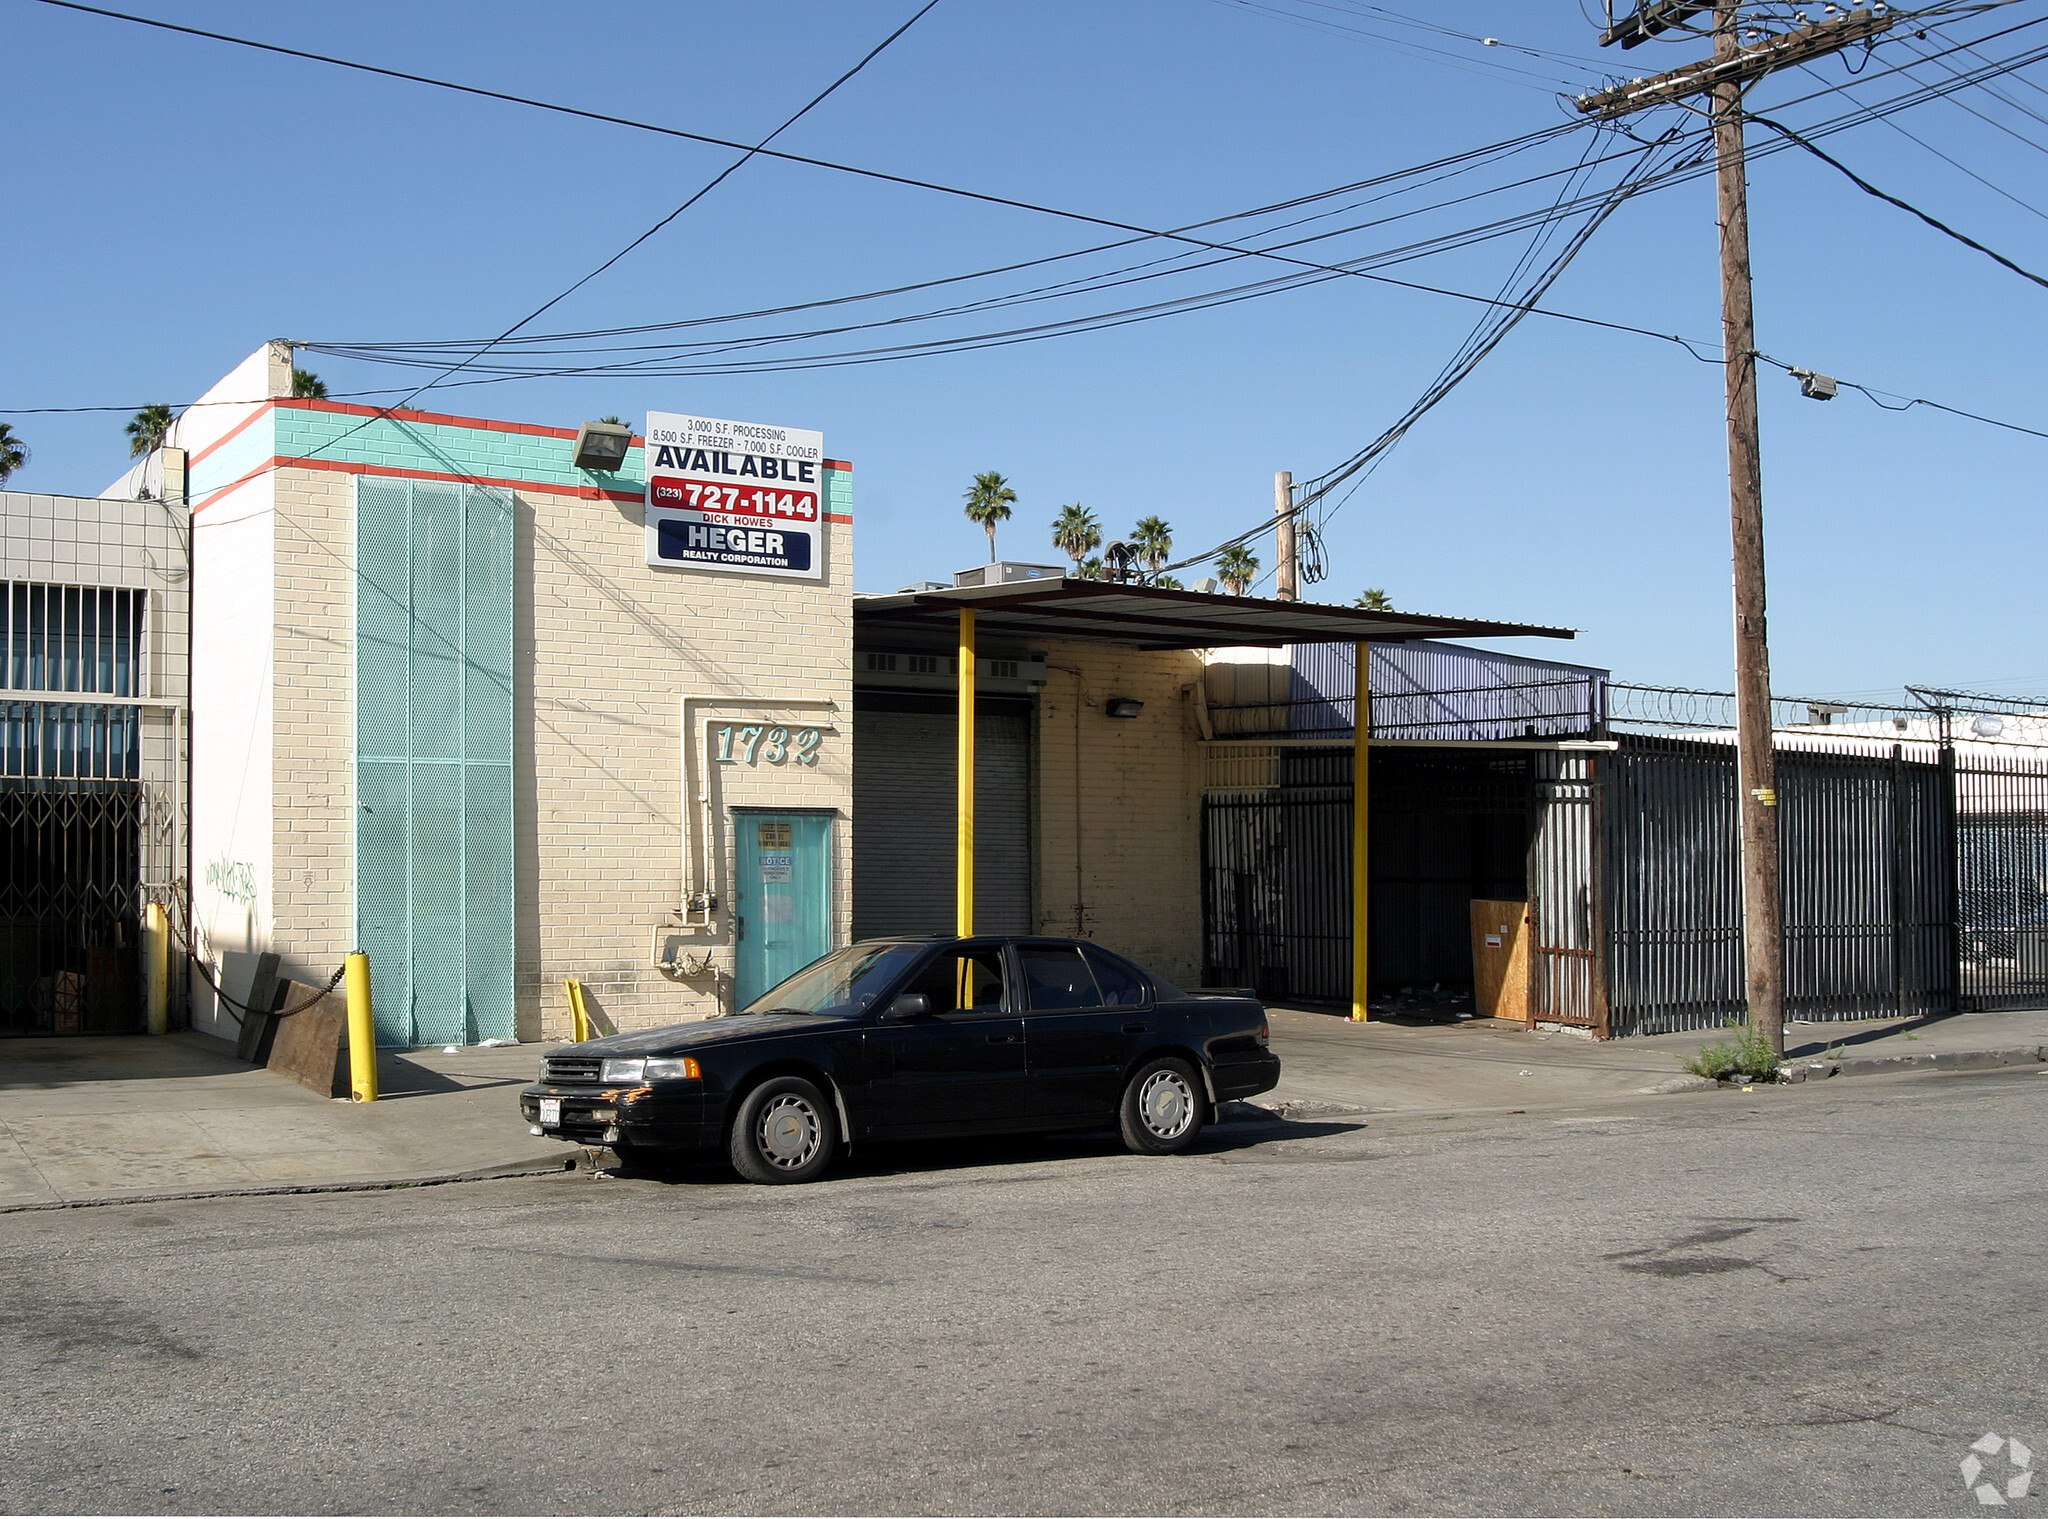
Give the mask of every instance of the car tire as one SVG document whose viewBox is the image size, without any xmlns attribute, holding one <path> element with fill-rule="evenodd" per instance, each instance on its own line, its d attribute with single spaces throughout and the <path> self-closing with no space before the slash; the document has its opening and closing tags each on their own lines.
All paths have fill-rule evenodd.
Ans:
<svg viewBox="0 0 2048 1519">
<path fill-rule="evenodd" d="M 1188 1149 L 1199 1135 L 1206 1114 L 1203 1082 L 1190 1064 L 1176 1057 L 1161 1057 L 1145 1063 L 1133 1074 L 1126 1086 L 1119 1106 L 1120 1131 L 1126 1147 L 1135 1153 L 1151 1155 L 1175 1154 Z"/>
<path fill-rule="evenodd" d="M 773 1077 L 746 1093 L 731 1125 L 728 1148 L 730 1164 L 741 1178 L 760 1184 L 788 1184 L 814 1181 L 829 1167 L 839 1141 L 834 1107 L 815 1084 L 796 1076 Z"/>
</svg>

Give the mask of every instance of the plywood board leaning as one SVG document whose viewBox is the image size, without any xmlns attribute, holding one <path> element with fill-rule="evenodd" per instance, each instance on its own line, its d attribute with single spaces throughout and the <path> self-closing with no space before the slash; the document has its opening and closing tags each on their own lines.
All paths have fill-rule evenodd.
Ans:
<svg viewBox="0 0 2048 1519">
<path fill-rule="evenodd" d="M 1531 1005 L 1527 922 L 1528 903 L 1520 901 L 1474 899 L 1471 903 L 1475 1012 L 1480 1016 L 1528 1021 Z"/>
</svg>

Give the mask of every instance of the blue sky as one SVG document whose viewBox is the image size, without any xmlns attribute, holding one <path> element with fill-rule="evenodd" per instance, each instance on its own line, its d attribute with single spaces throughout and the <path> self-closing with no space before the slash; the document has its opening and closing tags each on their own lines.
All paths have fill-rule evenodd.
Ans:
<svg viewBox="0 0 2048 1519">
<path fill-rule="evenodd" d="M 9 163 L 0 411 L 35 452 L 12 489 L 96 493 L 124 467 L 123 414 L 33 415 L 25 408 L 188 400 L 267 337 L 354 343 L 493 335 L 625 244 L 731 161 L 727 151 L 135 27 L 20 0 L 0 0 L 8 40 L 0 114 Z M 1181 225 L 1358 181 L 1567 121 L 1562 86 L 1679 65 L 1703 50 L 1691 40 L 1602 55 L 1580 0 L 946 1 L 777 143 L 789 150 L 1152 227 Z M 999 541 L 1006 557 L 1056 560 L 1046 533 L 1058 506 L 1079 499 L 1116 530 L 1158 512 L 1186 551 L 1216 543 L 1270 511 L 1273 470 L 1316 476 L 1380 433 L 1429 382 L 1475 321 L 1474 305 L 1350 278 L 1105 331 L 890 364 L 721 376 L 546 379 L 433 391 L 423 406 L 556 424 L 663 409 L 819 428 L 857 472 L 859 586 L 878 591 L 978 562 L 985 540 L 958 507 L 973 472 L 1003 471 L 1022 499 Z M 1583 635 L 1555 652 L 1642 681 L 1726 688 L 1730 655 L 1721 371 L 1647 338 L 1532 316 L 1324 524 L 1331 577 L 1308 594 L 1338 601 L 1379 585 L 1403 608 L 1573 626 Z M 1875 692 L 1908 681 L 2048 692 L 2039 581 L 2048 442 L 1923 409 L 1892 414 L 1850 392 L 1823 406 L 1766 370 L 1763 427 L 1775 686 L 1788 694 Z M 275 6 L 196 0 L 151 15 L 746 141 L 765 133 L 914 11 L 910 1 Z M 1752 209 L 1760 348 L 1788 362 L 2048 430 L 2048 293 L 1860 191 L 1801 151 L 1756 162 Z M 666 321 L 822 299 L 1069 251 L 1114 235 L 1056 219 L 760 158 L 536 326 L 544 332 Z M 1871 180 L 2035 270 L 2047 264 L 2047 209 L 2048 64 L 1890 118 L 1838 134 L 1825 147 Z M 1546 306 L 1715 343 L 1720 333 L 1711 181 L 1648 191 L 1608 220 L 1545 300 Z M 1851 92 L 1781 107 L 1799 127 L 1945 76 L 1914 55 L 2048 16 L 2044 0 L 1880 48 Z M 1311 257 L 1348 257 L 1535 207 L 1556 190 L 1557 179 L 1317 245 Z M 1386 270 L 1402 279 L 1492 294 L 1527 237 L 1497 239 Z M 1215 272 L 947 329 L 998 328 L 1286 272 L 1250 259 Z M 1567 168 L 1594 137 L 1579 130 L 1383 210 Z M 425 374 L 314 355 L 335 393 L 415 382 Z M 1764 112 L 1850 78 L 1842 60 L 1766 83 L 1754 102 Z M 1152 247 L 970 286 L 975 299 L 1171 251 Z M 1997 59 L 2048 43 L 2044 24 L 1984 44 Z M 857 307 L 856 321 L 940 304 L 943 293 Z M 1500 48 L 1398 24 L 1403 17 L 1503 42 Z"/>
</svg>

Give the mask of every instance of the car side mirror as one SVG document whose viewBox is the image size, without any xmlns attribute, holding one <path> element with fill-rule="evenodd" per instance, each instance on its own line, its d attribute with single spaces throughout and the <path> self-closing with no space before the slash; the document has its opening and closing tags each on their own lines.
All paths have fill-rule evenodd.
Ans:
<svg viewBox="0 0 2048 1519">
<path fill-rule="evenodd" d="M 908 1021 L 929 1015 L 931 1006 L 928 995 L 917 993 L 906 993 L 898 996 L 883 1011 L 883 1020 L 891 1022 Z"/>
</svg>

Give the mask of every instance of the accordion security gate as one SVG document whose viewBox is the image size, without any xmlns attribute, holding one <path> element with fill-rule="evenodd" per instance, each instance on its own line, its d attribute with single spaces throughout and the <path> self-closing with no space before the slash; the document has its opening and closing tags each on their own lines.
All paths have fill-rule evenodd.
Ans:
<svg viewBox="0 0 2048 1519">
<path fill-rule="evenodd" d="M 511 772 L 513 499 L 509 492 L 473 486 L 361 476 L 357 480 L 357 925 L 359 945 L 371 956 L 378 1043 L 400 1047 L 513 1036 L 514 864 Z"/>
<path fill-rule="evenodd" d="M 1469 977 L 1469 955 L 1450 943 L 1464 899 L 1488 896 L 1531 901 L 1534 1016 L 1617 1034 L 1717 1028 L 1744 1015 L 1743 956 L 1734 751 L 1727 742 L 1627 737 L 1610 753 L 1536 751 L 1472 769 L 1475 757 L 1441 750 L 1434 775 L 1411 755 L 1374 751 L 1374 983 Z M 1825 747 L 1779 747 L 1787 1015 L 1823 1021 L 2048 1005 L 2048 760 L 1976 746 L 1944 753 L 1931 744 L 1846 743 Z M 1231 786 L 1214 788 L 1204 802 L 1205 973 L 1211 984 L 1249 984 L 1269 996 L 1339 1001 L 1349 997 L 1349 751 L 1274 748 L 1263 768 L 1237 758 Z M 1526 843 L 1526 869 L 1510 846 Z"/>
</svg>

